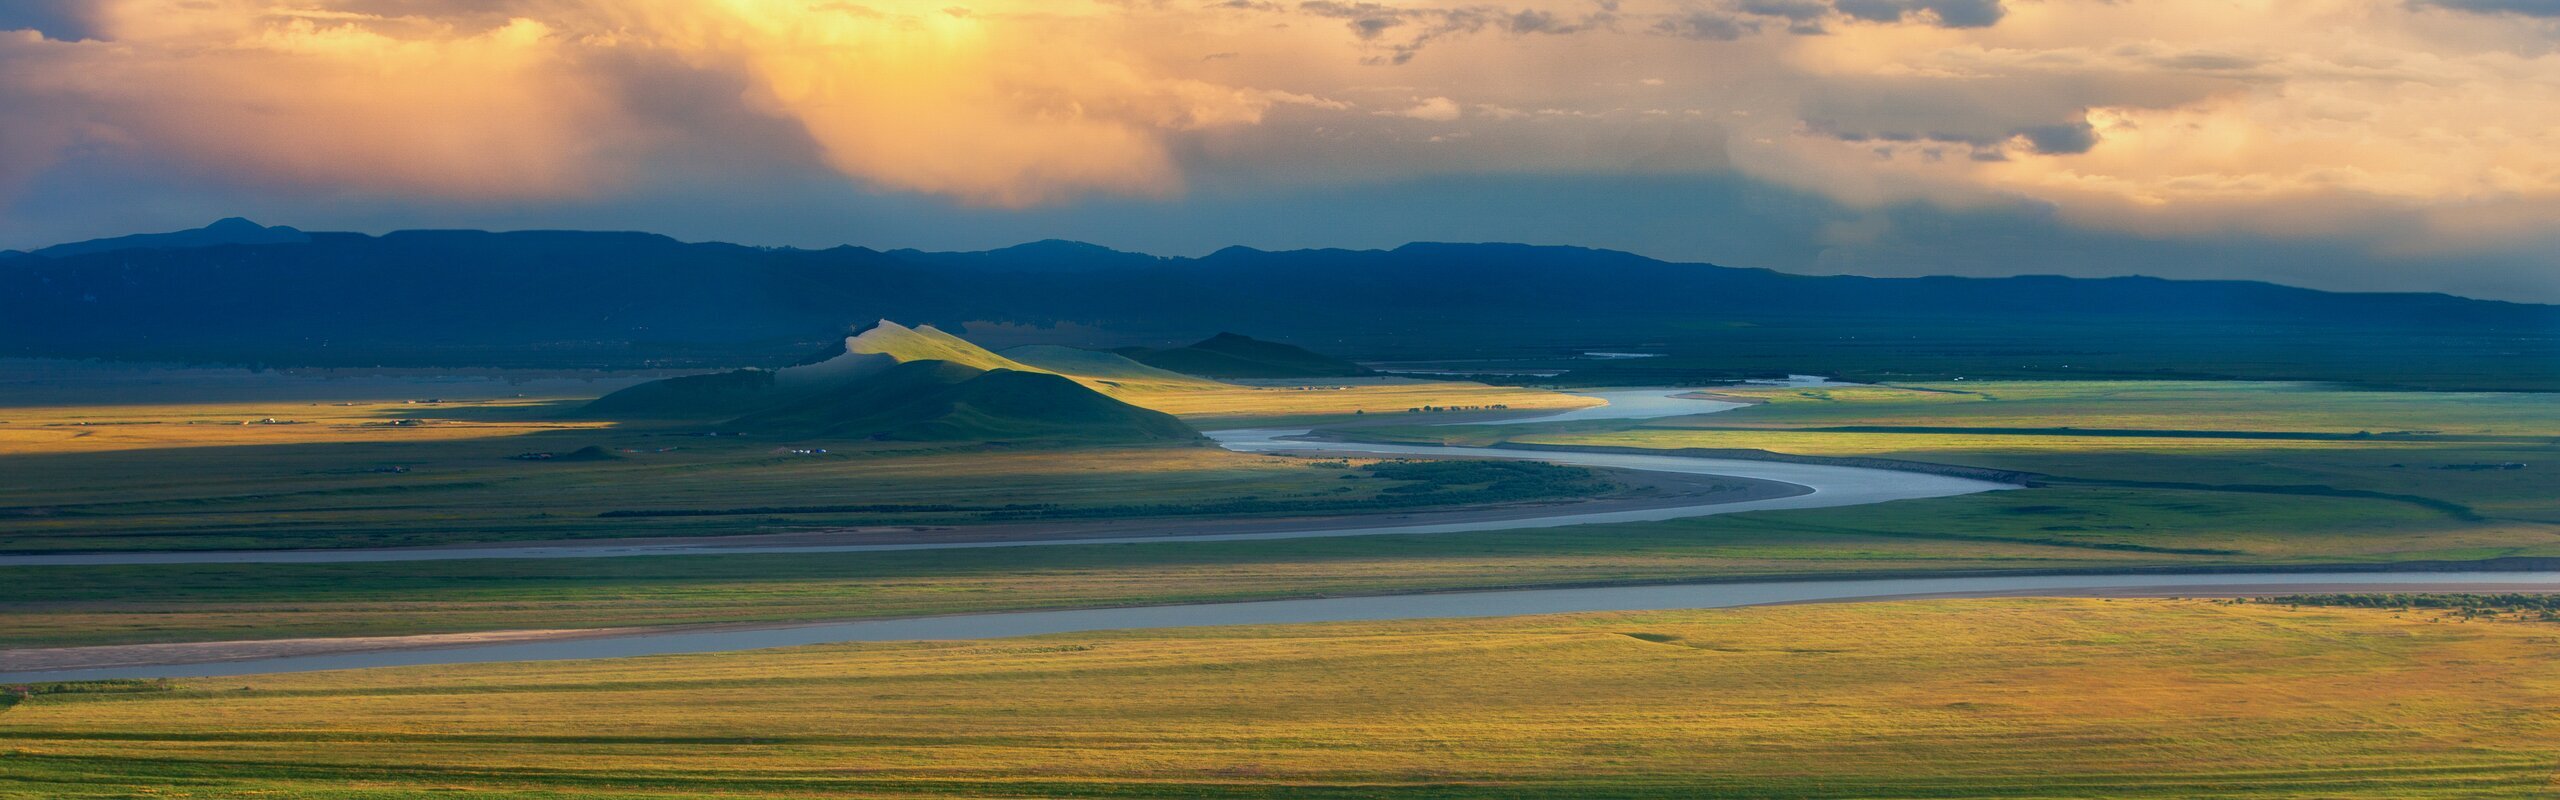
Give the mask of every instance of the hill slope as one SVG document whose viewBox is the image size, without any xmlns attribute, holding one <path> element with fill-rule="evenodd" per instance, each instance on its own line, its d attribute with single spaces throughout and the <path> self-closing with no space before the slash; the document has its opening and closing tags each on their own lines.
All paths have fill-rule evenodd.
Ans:
<svg viewBox="0 0 2560 800">
<path fill-rule="evenodd" d="M 1361 376 L 1371 374 L 1370 370 L 1353 363 L 1285 344 L 1258 340 L 1238 334 L 1221 332 L 1208 339 L 1185 347 L 1159 350 L 1135 349 L 1120 351 L 1124 356 L 1145 365 L 1179 373 L 1215 378 L 1270 379 Z"/>
<path fill-rule="evenodd" d="M 984 370 L 1038 371 L 926 324 L 911 329 L 883 318 L 856 334 L 833 343 L 829 348 L 780 371 L 776 379 L 785 386 L 802 387 L 831 384 L 876 373 L 898 364 L 919 361 L 946 361 Z"/>
<path fill-rule="evenodd" d="M 1034 440 L 1088 442 L 1180 441 L 1198 439 L 1198 433 L 1169 415 L 1121 403 L 1066 378 L 1048 373 L 980 369 L 948 361 L 923 360 L 900 363 L 880 373 L 810 394 L 792 396 L 769 407 L 726 422 L 723 427 L 745 432 L 811 438 L 947 441 Z"/>
<path fill-rule="evenodd" d="M 788 438 L 954 441 L 1139 442 L 1196 440 L 1200 435 L 1172 416 L 1123 403 L 1066 377 L 1023 366 L 926 325 L 911 329 L 884 319 L 861 333 L 844 339 L 839 353 L 778 371 L 750 369 L 673 378 L 633 386 L 589 402 L 578 414 L 591 418 L 704 422 L 722 430 Z"/>
<path fill-rule="evenodd" d="M 716 420 L 752 412 L 773 402 L 778 395 L 774 371 L 745 369 L 725 372 L 674 377 L 631 386 L 591 401 L 578 410 L 580 416 L 604 419 Z"/>
<path fill-rule="evenodd" d="M 233 217 L 219 220 L 203 228 L 163 233 L 137 234 L 55 245 L 36 250 L 31 255 L 53 258 L 139 249 L 177 249 L 232 244 L 297 244 L 309 241 L 309 237 L 298 229 L 282 226 L 263 226 L 244 218 Z"/>
<path fill-rule="evenodd" d="M 901 362 L 935 360 L 967 365 L 982 370 L 1040 371 L 929 325 L 908 328 L 883 318 L 870 328 L 845 340 L 845 349 L 848 353 L 883 355 Z"/>
</svg>

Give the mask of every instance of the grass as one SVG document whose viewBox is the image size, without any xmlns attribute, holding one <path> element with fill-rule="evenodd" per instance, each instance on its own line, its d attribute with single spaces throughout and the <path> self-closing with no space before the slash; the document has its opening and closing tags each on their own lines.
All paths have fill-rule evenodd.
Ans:
<svg viewBox="0 0 2560 800">
<path fill-rule="evenodd" d="M 2042 473 L 2062 483 L 2144 486 L 2306 488 L 2423 498 L 2494 520 L 2560 525 L 2560 495 L 2549 491 L 2560 465 L 2560 406 L 2548 394 L 2363 391 L 2311 383 L 2058 382 L 1952 382 L 1890 387 L 1811 389 L 1737 388 L 1716 391 L 1762 403 L 1725 413 L 1640 423 L 1586 423 L 1563 428 L 1531 426 L 1364 429 L 1366 437 L 1482 445 L 1506 441 L 1545 444 L 1760 450 L 1799 455 L 1880 457 Z"/>
<path fill-rule="evenodd" d="M 1768 404 L 1743 414 L 1687 419 L 1688 424 L 1798 426 L 1837 424 L 1976 427 L 2045 427 L 2063 424 L 2077 428 L 2182 429 L 2515 435 L 2560 439 L 2560 412 L 2553 411 L 2548 394 L 2499 392 L 2412 392 L 2370 391 L 2313 383 L 2166 381 L 1958 381 L 1871 387 L 1811 388 L 1739 387 L 1715 391 Z"/>
<path fill-rule="evenodd" d="M 1996 570 L 2430 562 L 2560 556 L 2560 533 L 2541 446 L 2474 442 L 2272 441 L 2240 438 L 1846 432 L 1801 429 L 1852 422 L 2049 428 L 2079 418 L 2122 428 L 2195 429 L 2238 422 L 2284 430 L 2416 429 L 2524 435 L 2554 430 L 2553 411 L 2526 398 L 2347 391 L 2300 385 L 2132 385 L 2093 383 L 1759 391 L 1770 403 L 1726 414 L 1646 423 L 1362 429 L 1374 435 L 1671 447 L 1739 447 L 1827 455 L 1872 455 L 2027 470 L 2048 475 L 2042 488 L 1866 507 L 1743 514 L 1680 521 L 1473 534 L 902 553 L 400 564 L 0 568 L 0 602 L 11 622 L 0 643 L 23 646 L 812 619 L 1502 586 Z M 405 543 L 469 537 L 745 532 L 885 520 L 966 523 L 1023 517 L 1005 504 L 1047 505 L 1029 517 L 1314 509 L 1408 502 L 1423 481 L 1341 480 L 1367 470 L 1201 448 L 868 450 L 817 457 L 776 455 L 768 445 L 698 438 L 633 440 L 688 448 L 590 464 L 512 462 L 502 457 L 554 439 L 566 446 L 612 432 L 538 430 L 377 452 L 448 453 L 405 474 L 312 478 L 377 444 L 322 442 L 300 448 L 162 448 L 0 460 L 29 498 L 109 504 L 93 515 L 23 516 L 12 529 L 19 546 L 235 546 L 282 541 Z M 438 408 L 457 423 L 502 430 L 516 406 Z M 436 491 L 376 489 L 423 477 L 460 484 Z M 277 436 L 330 435 L 324 427 L 247 426 Z M 398 406 L 317 408 L 323 413 L 394 414 L 417 408 Z M 2443 465 L 2531 461 L 2524 470 L 2438 469 Z M 381 438 L 439 430 L 355 428 Z M 207 418 L 238 418 L 253 410 L 227 406 Z M 598 517 L 615 509 L 676 515 Z M 1760 430 L 1700 430 L 1706 421 Z"/>
<path fill-rule="evenodd" d="M 2432 510 L 2384 500 L 2074 486 L 1836 509 L 1754 513 L 1676 521 L 1462 534 L 1139 545 L 1088 545 L 871 553 L 347 564 L 202 565 L 0 568 L 0 604 L 10 618 L 0 648 L 722 622 L 761 622 L 1514 586 L 1824 576 L 2473 560 L 2502 557 L 2560 557 L 2560 538 L 2543 526 L 2457 521 Z"/>
<path fill-rule="evenodd" d="M 840 645 L 704 656 L 360 671 L 178 681 L 166 691 L 40 695 L 0 714 L 0 797 L 82 798 L 173 794 L 331 799 L 448 796 L 522 798 L 1036 796 L 1149 797 L 2533 797 L 2552 793 L 2560 732 L 2560 628 L 2544 622 L 2463 622 L 2386 610 L 2162 600 L 1971 600 L 1083 634 L 978 642 Z"/>
<path fill-rule="evenodd" d="M 165 405 L 90 405 L 9 408 L 0 418 L 0 549 L 22 551 L 374 546 L 565 538 L 749 534 L 882 524 L 967 524 L 1010 506 L 1050 507 L 1064 516 L 1142 504 L 1178 516 L 1187 508 L 1234 510 L 1243 501 L 1267 515 L 1342 509 L 1395 484 L 1343 481 L 1288 458 L 1230 453 L 1206 446 L 1072 448 L 924 442 L 808 442 L 704 436 L 701 430 L 557 421 L 569 399 L 487 398 L 431 402 L 286 400 Z M 1360 387 L 1346 391 L 1228 386 L 1176 406 L 1231 415 L 1273 412 L 1328 415 L 1362 403 L 1453 402 L 1480 397 L 1584 399 L 1544 392 L 1443 383 Z M 709 517 L 604 517 L 616 511 L 946 505 L 949 510 Z M 509 456 L 540 452 L 569 453 L 593 445 L 619 457 L 605 462 L 522 461 Z"/>
<path fill-rule="evenodd" d="M 1273 386 L 1221 385 L 1114 394 L 1125 402 L 1181 416 L 1202 429 L 1237 427 L 1284 427 L 1365 419 L 1372 415 L 1401 415 L 1420 407 L 1502 407 L 1512 410 L 1565 410 L 1595 405 L 1598 401 L 1582 396 L 1541 390 L 1457 382 L 1413 382 L 1366 380 L 1318 380 L 1301 385 Z"/>
</svg>

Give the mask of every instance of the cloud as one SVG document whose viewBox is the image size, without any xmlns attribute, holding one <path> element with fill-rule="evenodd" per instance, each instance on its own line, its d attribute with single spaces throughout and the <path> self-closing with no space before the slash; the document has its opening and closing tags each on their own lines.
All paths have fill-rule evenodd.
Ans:
<svg viewBox="0 0 2560 800">
<path fill-rule="evenodd" d="M 2094 127 L 2084 120 L 2069 123 L 2053 125 L 2031 126 L 2017 131 L 2017 136 L 2026 140 L 2036 153 L 2050 155 L 2075 154 L 2088 152 L 2098 141 Z"/>
<path fill-rule="evenodd" d="M 1410 62 L 1427 44 L 1440 39 L 1492 30 L 1517 35 L 1565 35 L 1608 29 L 1618 20 L 1615 2 L 1605 2 L 1577 15 L 1540 8 L 1512 9 L 1487 5 L 1440 7 L 1390 5 L 1374 2 L 1345 2 L 1341 0 L 1307 0 L 1296 7 L 1299 12 L 1343 21 L 1356 38 L 1384 51 L 1366 59 L 1371 64 L 1400 65 Z M 1268 8 L 1257 4 L 1231 7 Z"/>
<path fill-rule="evenodd" d="M 2511 14 L 2536 17 L 2560 17 L 2560 0 L 2413 0 L 2413 4 L 2481 14 Z"/>
<path fill-rule="evenodd" d="M 2514 0 L 2313 0 L 2234 6 L 2220 0 L 1982 2 L 1961 0 L 1225 0 L 1203 4 L 1098 0 L 376 0 L 44 0 L 0 5 L 0 214 L 6 218 L 93 196 L 100 215 L 151 206 L 175 185 L 239 196 L 482 209 L 541 209 L 659 190 L 673 197 L 811 183 L 1028 214 L 1089 204 L 1326 191 L 1433 178 L 1521 175 L 1757 181 L 1856 211 L 2035 207 L 2043 224 L 2167 242 L 2256 237 L 2490 263 L 2544 244 L 2560 206 L 2560 37 L 2547 4 Z M 1684 210 L 1663 206 L 1649 225 L 1694 226 Z"/>
<path fill-rule="evenodd" d="M 0 7 L 0 31 L 17 30 L 34 30 L 45 38 L 63 41 L 75 41 L 97 36 L 96 23 L 90 12 L 89 3 L 79 0 L 13 0 Z"/>
<path fill-rule="evenodd" d="M 14 173 L 74 148 L 107 150 L 260 183 L 468 198 L 558 198 L 606 191 L 649 170 L 650 156 L 667 148 L 703 150 L 706 142 L 664 141 L 757 118 L 786 122 L 802 135 L 763 140 L 780 160 L 810 159 L 877 187 L 938 193 L 1002 207 L 1055 202 L 1089 192 L 1165 195 L 1180 190 L 1180 175 L 1165 139 L 1185 131 L 1256 122 L 1265 109 L 1294 95 L 1170 75 L 1153 56 L 1117 48 L 1117 18 L 1053 16 L 999 3 L 884 11 L 890 4 L 549 0 L 323 2 L 279 10 L 254 0 L 207 0 L 175 7 L 147 0 L 113 0 L 76 8 L 98 42 L 19 39 L 0 42 L 0 104 L 46 112 L 0 118 Z M 737 92 L 695 108 L 634 109 L 663 91 L 654 84 L 678 72 L 723 77 Z"/>
<path fill-rule="evenodd" d="M 609 15 L 619 30 L 660 32 L 637 45 L 747 76 L 749 109 L 796 122 L 807 130 L 825 163 L 843 173 L 889 188 L 931 192 L 1004 207 L 1064 201 L 1086 192 L 1156 195 L 1179 192 L 1182 181 L 1165 139 L 1181 131 L 1257 122 L 1276 99 L 1268 92 L 1170 75 L 1153 57 L 1114 48 L 1116 19 L 1058 18 L 983 2 L 961 15 L 937 9 L 887 20 L 813 17 L 787 6 L 744 2 L 707 11 L 697 4 L 667 1 Z"/>
<path fill-rule="evenodd" d="M 615 145 L 608 135 L 623 119 L 603 98 L 602 88 L 562 56 L 560 32 L 538 21 L 518 18 L 485 28 L 449 28 L 428 39 L 393 36 L 357 23 L 247 12 L 238 4 L 206 20 L 129 6 L 102 10 L 96 34 L 111 41 L 0 41 L 0 62 L 9 66 L 0 83 L 0 105 L 41 111 L 0 117 L 0 140 L 26 137 L 58 144 L 52 153 L 28 154 L 38 164 L 72 147 L 111 150 L 193 171 L 222 173 L 244 181 L 486 197 L 543 197 L 579 193 L 597 185 L 596 158 Z"/>
<path fill-rule="evenodd" d="M 1993 26 L 2005 16 L 2005 10 L 1998 0 L 1833 0 L 1836 10 L 1853 18 L 1870 22 L 1900 22 L 1917 18 L 1926 18 L 1946 27 L 1957 28 L 1975 28 Z"/>
<path fill-rule="evenodd" d="M 1436 96 L 1420 100 L 1410 107 L 1393 113 L 1398 116 L 1430 121 L 1450 121 L 1458 119 L 1462 112 L 1460 105 L 1449 98 Z"/>
<path fill-rule="evenodd" d="M 1756 22 L 1737 14 L 1707 11 L 1697 11 L 1656 20 L 1652 29 L 1658 33 L 1690 39 L 1729 41 L 1757 32 L 1758 26 Z"/>
</svg>

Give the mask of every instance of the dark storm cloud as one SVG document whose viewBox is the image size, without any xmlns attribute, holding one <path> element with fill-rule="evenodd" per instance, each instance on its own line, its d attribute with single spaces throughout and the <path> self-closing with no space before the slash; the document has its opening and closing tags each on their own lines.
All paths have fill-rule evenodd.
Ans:
<svg viewBox="0 0 2560 800">
<path fill-rule="evenodd" d="M 1757 21 L 1738 15 L 1708 11 L 1698 11 L 1658 20 L 1651 29 L 1657 33 L 1698 40 L 1729 41 L 1757 32 L 1759 28 Z"/>
<path fill-rule="evenodd" d="M 2208 75 L 2168 76 L 2153 74 L 2136 77 L 2077 76 L 2054 79 L 1985 78 L 1953 82 L 1891 78 L 1835 80 L 1805 101 L 1799 112 L 1808 130 L 1845 141 L 1936 142 L 1988 150 L 2022 137 L 2035 152 L 2047 154 L 2085 153 L 2098 143 L 2101 135 L 2085 120 L 2089 108 L 2104 106 L 2152 108 L 2175 107 L 2210 96 L 2232 85 L 2231 79 Z"/>
<path fill-rule="evenodd" d="M 2548 18 L 2560 18 L 2560 0 L 2413 0 L 2412 5 L 2441 8 L 2472 13 L 2495 14 L 2510 14 Z"/>
<path fill-rule="evenodd" d="M 1541 10 L 1524 10 L 1509 15 L 1503 22 L 1503 26 L 1507 31 L 1517 34 L 1570 34 L 1606 27 L 1615 20 L 1614 12 L 1606 10 L 1588 15 L 1572 18 Z"/>
<path fill-rule="evenodd" d="M 1835 8 L 1842 13 L 1860 20 L 1872 22 L 1902 22 L 1924 17 L 1933 17 L 1938 25 L 1954 28 L 1974 28 L 1991 26 L 2005 16 L 2005 10 L 1999 0 L 1836 0 Z"/>
<path fill-rule="evenodd" d="M 2044 154 L 2074 154 L 2087 152 L 2097 143 L 2098 138 L 2093 126 L 2083 120 L 2070 123 L 2022 128 L 2015 133 L 2026 139 L 2036 152 Z"/>
<path fill-rule="evenodd" d="M 1520 35 L 1563 35 L 1618 30 L 1620 21 L 1631 23 L 1627 29 L 1705 41 L 1733 41 L 1773 27 L 1801 35 L 1822 34 L 1824 19 L 1840 15 L 1864 22 L 1890 24 L 1921 23 L 1954 28 L 1989 27 L 2006 15 L 1999 0 L 1741 0 L 1728 8 L 1694 7 L 1673 13 L 1620 15 L 1617 2 L 1595 2 L 1593 11 L 1576 15 L 1540 9 L 1513 9 L 1497 5 L 1430 7 L 1397 6 L 1363 0 L 1306 0 L 1295 7 L 1299 12 L 1342 21 L 1358 40 L 1383 46 L 1386 54 L 1370 59 L 1374 63 L 1397 65 L 1408 63 L 1434 40 L 1489 31 Z M 1227 0 L 1216 7 L 1269 12 L 1278 8 L 1261 0 Z"/>
<path fill-rule="evenodd" d="M 1976 161 L 2000 161 L 2008 158 L 2001 148 L 2012 139 L 2023 140 L 2032 152 L 2045 155 L 2069 155 L 2089 152 L 2099 141 L 2097 130 L 2083 119 L 2056 124 L 2028 126 L 1993 132 L 1935 131 L 1900 131 L 1824 130 L 1816 126 L 1825 135 L 1848 142 L 1920 143 L 1958 146 L 1966 151 L 1962 153 Z"/>
<path fill-rule="evenodd" d="M 100 34 L 88 3 L 83 0 L 7 0 L 0 3 L 0 30 L 35 30 L 48 39 L 67 41 L 97 38 Z"/>
<path fill-rule="evenodd" d="M 1387 54 L 1370 59 L 1379 64 L 1407 64 L 1430 42 L 1449 36 L 1471 34 L 1491 30 L 1517 35 L 1567 35 L 1608 28 L 1616 21 L 1615 2 L 1596 3 L 1596 10 L 1582 15 L 1564 15 L 1537 9 L 1515 10 L 1483 5 L 1440 8 L 1416 8 L 1385 5 L 1373 2 L 1342 2 L 1338 0 L 1309 0 L 1298 5 L 1300 11 L 1322 17 L 1342 20 L 1359 40 L 1382 44 Z"/>
</svg>

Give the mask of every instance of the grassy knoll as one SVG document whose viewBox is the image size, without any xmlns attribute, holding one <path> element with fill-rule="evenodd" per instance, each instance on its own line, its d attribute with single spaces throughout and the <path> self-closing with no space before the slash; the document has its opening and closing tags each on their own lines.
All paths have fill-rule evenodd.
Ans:
<svg viewBox="0 0 2560 800">
<path fill-rule="evenodd" d="M 1271 427 L 1376 419 L 1378 415 L 1404 415 L 1416 408 L 1506 408 L 1514 411 L 1537 410 L 1565 410 L 1591 406 L 1600 402 L 1588 397 L 1541 390 L 1458 382 L 1418 381 L 1391 379 L 1316 380 L 1302 385 L 1253 385 L 1220 384 L 1162 389 L 1133 384 L 1131 391 L 1110 393 L 1127 403 L 1181 416 L 1202 429 L 1241 427 Z"/>
<path fill-rule="evenodd" d="M 841 645 L 718 655 L 221 678 L 40 694 L 0 713 L 0 796 L 60 798 L 160 795 L 379 798 L 460 795 L 507 798 L 1024 796 L 1171 797 L 2535 797 L 2554 791 L 2553 752 L 2560 749 L 2560 630 L 2543 621 L 2446 621 L 2433 614 L 2193 600 L 1967 600 L 1063 635 L 1002 641 Z"/>
</svg>

